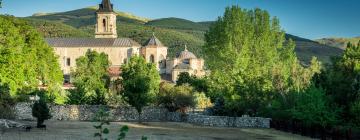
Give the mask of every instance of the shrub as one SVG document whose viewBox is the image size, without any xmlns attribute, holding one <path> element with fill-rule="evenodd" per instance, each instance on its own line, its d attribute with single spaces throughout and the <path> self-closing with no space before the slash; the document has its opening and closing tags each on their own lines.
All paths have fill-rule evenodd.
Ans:
<svg viewBox="0 0 360 140">
<path fill-rule="evenodd" d="M 13 110 L 13 106 L 16 104 L 10 95 L 10 90 L 8 86 L 6 85 L 1 85 L 1 82 L 0 85 L 0 118 L 9 119 L 14 117 Z"/>
<path fill-rule="evenodd" d="M 172 84 L 166 83 L 162 83 L 160 90 L 160 92 L 158 98 L 158 104 L 161 105 L 162 105 L 167 108 L 170 112 L 174 112 L 180 109 L 182 109 L 183 112 L 186 107 L 193 107 L 196 105 L 195 101 L 195 97 L 193 94 L 193 88 L 188 85 L 175 86 Z"/>
<path fill-rule="evenodd" d="M 45 100 L 40 97 L 40 100 L 35 102 L 32 109 L 32 114 L 36 119 L 37 117 L 37 126 L 40 127 L 43 125 L 44 121 L 50 119 L 52 117 L 50 113 L 50 111 L 47 104 Z"/>
<path fill-rule="evenodd" d="M 100 140 L 107 140 L 107 138 L 105 138 L 105 135 L 109 134 L 109 129 L 103 126 L 106 125 L 110 125 L 109 118 L 108 120 L 109 116 L 109 112 L 106 111 L 104 107 L 101 107 L 97 113 L 95 114 L 94 121 L 100 121 L 100 123 L 101 124 L 92 126 L 99 131 L 95 133 L 94 132 L 94 137 L 99 137 Z"/>
<path fill-rule="evenodd" d="M 352 104 L 350 111 L 352 118 L 353 124 L 359 127 L 360 127 L 360 100 L 356 101 L 356 102 Z"/>
<path fill-rule="evenodd" d="M 199 108 L 204 109 L 210 107 L 212 107 L 213 104 L 211 103 L 210 98 L 206 97 L 207 96 L 203 93 L 196 93 L 194 94 L 195 98 L 196 108 Z"/>
<path fill-rule="evenodd" d="M 297 93 L 293 93 L 296 97 L 294 106 L 290 109 L 290 113 L 291 113 L 293 119 L 302 121 L 304 124 L 309 125 L 319 125 L 323 127 L 335 125 L 338 119 L 338 117 L 339 109 L 335 107 L 330 106 L 329 101 L 326 96 L 323 90 L 317 88 L 313 86 L 312 86 L 303 92 Z"/>
<path fill-rule="evenodd" d="M 177 87 L 178 86 L 186 84 L 191 84 L 192 82 L 192 78 L 188 72 L 184 72 L 180 73 L 176 82 Z"/>
<path fill-rule="evenodd" d="M 225 102 L 223 98 L 217 98 L 215 101 L 214 106 L 210 108 L 206 111 L 208 111 L 208 114 L 218 116 L 222 116 L 227 115 L 226 111 L 225 110 Z"/>
</svg>

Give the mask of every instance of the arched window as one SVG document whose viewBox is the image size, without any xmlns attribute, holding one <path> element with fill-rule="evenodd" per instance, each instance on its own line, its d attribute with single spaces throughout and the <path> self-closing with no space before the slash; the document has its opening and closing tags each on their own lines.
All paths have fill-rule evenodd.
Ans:
<svg viewBox="0 0 360 140">
<path fill-rule="evenodd" d="M 164 56 L 162 55 L 160 55 L 158 61 L 159 59 L 159 68 L 163 69 L 166 68 L 166 60 Z"/>
<path fill-rule="evenodd" d="M 154 55 L 151 55 L 150 58 L 150 62 L 153 63 L 155 62 L 154 57 Z"/>
<path fill-rule="evenodd" d="M 188 59 L 184 59 L 182 62 L 185 64 L 190 64 L 190 60 Z"/>
<path fill-rule="evenodd" d="M 106 19 L 103 19 L 103 28 L 104 32 L 108 31 L 106 29 Z"/>
</svg>

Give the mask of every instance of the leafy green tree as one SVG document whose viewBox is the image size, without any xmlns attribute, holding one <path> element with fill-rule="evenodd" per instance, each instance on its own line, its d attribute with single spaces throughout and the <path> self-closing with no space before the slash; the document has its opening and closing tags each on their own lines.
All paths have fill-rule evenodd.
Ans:
<svg viewBox="0 0 360 140">
<path fill-rule="evenodd" d="M 157 102 L 158 104 L 163 106 L 169 110 L 167 111 L 173 112 L 177 111 L 181 109 L 182 109 L 182 111 L 188 107 L 195 107 L 196 103 L 195 101 L 195 97 L 193 93 L 193 88 L 187 84 L 178 86 L 174 86 L 173 84 L 165 83 L 165 82 L 161 84 L 161 86 L 160 91 L 158 97 L 157 95 L 158 100 Z"/>
<path fill-rule="evenodd" d="M 132 106 L 136 108 L 139 116 L 139 123 L 141 120 L 141 116 L 142 108 L 150 103 L 154 101 L 154 97 L 158 94 L 159 90 L 160 80 L 160 76 L 154 64 L 148 63 L 141 57 L 137 56 L 133 56 L 128 63 L 122 66 L 122 72 L 120 75 L 122 78 L 123 91 L 122 94 L 126 102 Z"/>
<path fill-rule="evenodd" d="M 302 121 L 305 124 L 309 126 L 312 125 L 319 125 L 325 128 L 327 126 L 331 126 L 335 125 L 338 121 L 338 114 L 340 110 L 338 108 L 331 106 L 330 102 L 326 96 L 324 91 L 313 86 L 303 92 L 299 93 L 294 93 L 295 95 L 294 105 L 289 111 L 293 119 Z"/>
<path fill-rule="evenodd" d="M 246 113 L 255 116 L 259 108 L 268 104 L 271 99 L 270 93 L 278 93 L 284 95 L 293 90 L 298 91 L 303 90 L 310 85 L 312 76 L 319 71 L 319 63 L 314 58 L 312 65 L 308 68 L 301 66 L 294 52 L 295 44 L 293 41 L 285 39 L 285 33 L 282 31 L 277 18 L 271 18 L 267 11 L 259 9 L 249 10 L 243 9 L 237 6 L 233 6 L 226 9 L 224 16 L 219 18 L 210 28 L 205 37 L 206 42 L 203 49 L 208 67 L 211 71 L 208 95 L 213 99 L 223 96 L 225 97 L 226 108 L 236 115 L 240 115 Z"/>
<path fill-rule="evenodd" d="M 322 70 L 322 73 L 318 75 L 314 78 L 314 83 L 316 83 L 316 86 L 323 88 L 326 92 L 326 94 L 330 96 L 332 102 L 333 102 L 339 107 L 343 109 L 342 114 L 341 112 L 341 117 L 344 122 L 352 125 L 354 121 L 358 118 L 352 114 L 356 107 L 357 102 L 360 100 L 360 44 L 355 45 L 348 43 L 347 47 L 342 57 L 337 57 L 333 58 L 333 64 L 328 66 L 327 69 Z"/>
<path fill-rule="evenodd" d="M 32 110 L 32 114 L 36 119 L 37 117 L 37 127 L 41 127 L 43 125 L 44 121 L 49 119 L 53 116 L 51 116 L 49 108 L 45 100 L 46 99 L 40 98 L 40 100 L 35 102 L 33 105 Z"/>
<path fill-rule="evenodd" d="M 108 91 L 109 83 L 110 79 L 108 73 L 109 64 L 108 57 L 105 53 L 100 53 L 100 54 L 95 51 L 88 50 L 85 56 L 79 57 L 76 61 L 76 70 L 72 72 L 73 83 L 76 88 L 78 92 L 73 94 L 77 94 L 79 92 L 83 92 L 84 96 L 80 97 L 79 101 L 70 101 L 73 102 L 83 104 L 106 104 L 105 95 Z"/>
<path fill-rule="evenodd" d="M 7 83 L 10 88 L 10 92 L 12 96 L 15 96 L 18 90 L 26 89 L 33 90 L 39 86 L 40 84 L 47 87 L 51 88 L 54 86 L 61 85 L 63 81 L 62 73 L 59 66 L 57 59 L 51 47 L 49 47 L 40 34 L 36 31 L 24 21 L 10 16 L 0 16 L 0 37 L 2 40 L 0 43 L 0 78 L 3 83 Z M 53 94 L 58 94 L 56 93 L 50 93 Z"/>
</svg>

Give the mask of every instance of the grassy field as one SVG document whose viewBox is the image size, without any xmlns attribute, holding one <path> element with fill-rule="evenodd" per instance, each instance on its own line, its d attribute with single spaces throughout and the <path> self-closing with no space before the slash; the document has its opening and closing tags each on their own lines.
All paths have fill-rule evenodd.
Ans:
<svg viewBox="0 0 360 140">
<path fill-rule="evenodd" d="M 147 123 L 139 125 L 138 123 L 130 123 L 114 122 L 107 128 L 110 128 L 109 140 L 113 140 L 117 137 L 120 127 L 124 125 L 128 125 L 130 129 L 127 138 L 129 140 L 140 140 L 142 136 L 147 136 L 149 140 L 244 140 L 254 140 L 258 139 L 269 140 L 307 140 L 308 138 L 283 132 L 278 131 L 271 129 L 256 129 L 226 128 L 206 127 L 202 127 L 184 123 L 156 122 Z M 0 140 L 96 140 L 93 136 L 96 130 L 92 127 L 95 123 L 91 122 L 81 122 L 52 121 L 46 122 L 47 126 L 47 130 L 42 130 L 35 128 L 29 132 L 26 132 L 22 130 L 14 129 L 8 130 L 0 134 Z M 25 122 L 29 124 L 35 125 L 35 122 Z"/>
</svg>

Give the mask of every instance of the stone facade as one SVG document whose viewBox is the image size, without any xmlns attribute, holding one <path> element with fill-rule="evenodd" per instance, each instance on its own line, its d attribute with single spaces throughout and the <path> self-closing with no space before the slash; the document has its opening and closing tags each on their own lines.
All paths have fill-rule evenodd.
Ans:
<svg viewBox="0 0 360 140">
<path fill-rule="evenodd" d="M 142 121 L 155 122 L 169 121 L 172 122 L 182 122 L 189 123 L 197 125 L 205 126 L 220 127 L 241 127 L 250 128 L 270 128 L 270 119 L 266 118 L 256 117 L 238 117 L 216 116 L 211 116 L 199 114 L 190 113 L 183 115 L 178 112 L 168 112 L 167 109 L 158 107 L 145 107 L 141 116 Z M 137 111 L 132 107 L 119 107 L 115 108 L 104 106 L 78 105 L 65 105 L 63 106 L 50 106 L 50 110 L 52 115 L 53 116 L 51 120 L 78 121 L 92 121 L 96 113 L 101 107 L 105 107 L 105 110 L 109 112 L 110 116 L 110 121 L 138 121 L 138 116 Z M 15 107 L 16 119 L 21 120 L 36 120 L 31 116 L 31 103 L 18 103 Z"/>
<path fill-rule="evenodd" d="M 99 7 L 98 11 L 96 13 L 95 38 L 50 38 L 46 39 L 49 45 L 54 48 L 55 54 L 59 56 L 58 60 L 65 78 L 65 83 L 71 82 L 70 77 L 70 71 L 76 69 L 76 59 L 85 55 L 88 50 L 91 50 L 104 53 L 108 55 L 108 58 L 111 65 L 110 70 L 118 70 L 117 72 L 112 71 L 112 73 L 120 74 L 122 64 L 126 63 L 131 57 L 135 55 L 144 57 L 147 62 L 150 62 L 155 64 L 160 74 L 166 75 L 172 79 L 164 79 L 167 80 L 176 81 L 178 76 L 181 72 L 187 72 L 192 75 L 199 76 L 205 75 L 203 68 L 205 60 L 196 58 L 197 57 L 187 50 L 180 53 L 181 55 L 173 60 L 167 59 L 168 49 L 154 34 L 150 38 L 147 43 L 143 46 L 129 38 L 117 38 L 117 23 L 116 14 L 113 9 L 113 6 L 109 0 L 103 0 Z M 112 79 L 118 78 L 118 75 L 113 76 L 111 73 Z M 189 54 L 191 54 L 191 58 L 188 58 Z"/>
<path fill-rule="evenodd" d="M 171 80 L 172 82 L 176 82 L 179 74 L 185 72 L 190 74 L 188 75 L 193 75 L 197 77 L 202 77 L 206 75 L 207 73 L 208 72 L 204 70 L 204 59 L 200 58 L 197 58 L 192 52 L 188 51 L 186 46 L 185 45 L 185 50 L 180 52 L 176 57 L 171 60 L 167 60 L 166 65 L 166 73 L 170 75 L 171 75 Z"/>
<path fill-rule="evenodd" d="M 97 46 L 91 47 L 85 47 L 76 46 L 72 47 L 54 47 L 55 52 L 59 57 L 58 61 L 62 70 L 64 75 L 69 75 L 72 69 L 75 70 L 76 66 L 76 59 L 80 57 L 85 55 L 88 50 L 90 50 L 95 51 L 100 53 L 104 53 L 108 55 L 108 58 L 111 62 L 112 67 L 119 67 L 123 64 L 127 62 L 130 57 L 139 54 L 140 46 L 122 47 L 95 47 Z"/>
</svg>

